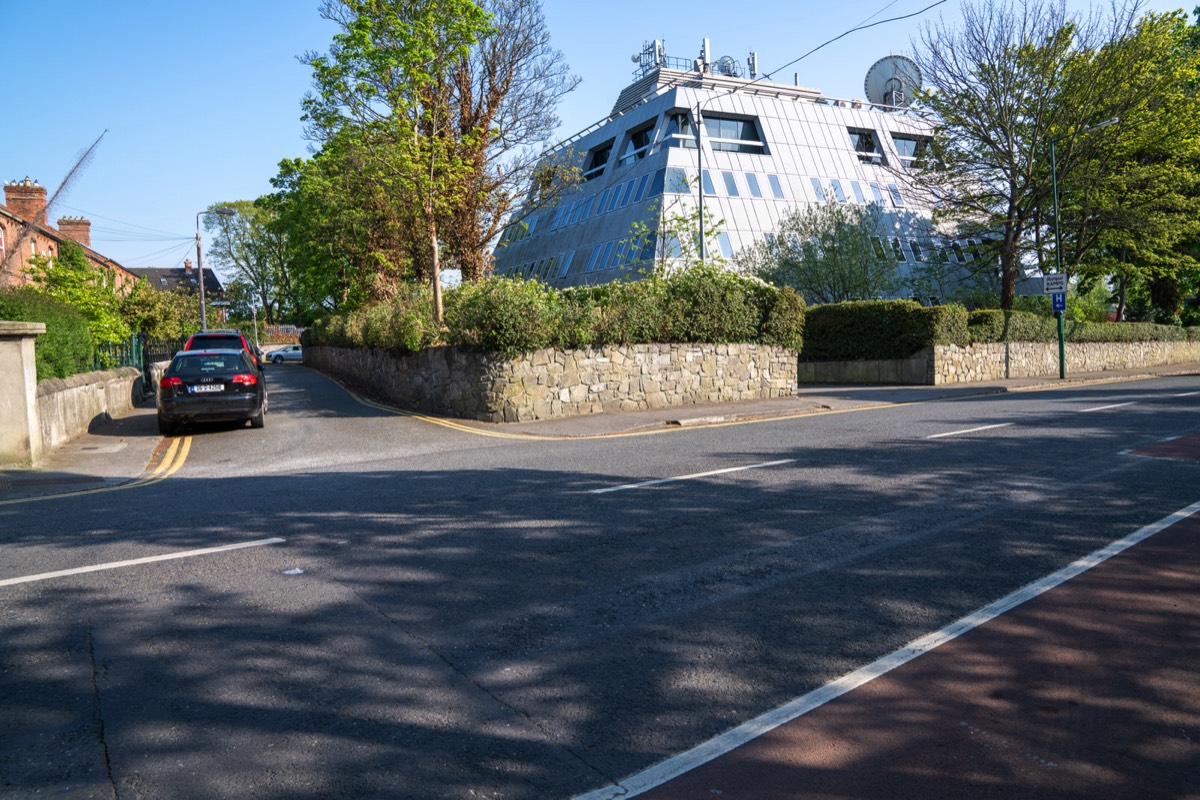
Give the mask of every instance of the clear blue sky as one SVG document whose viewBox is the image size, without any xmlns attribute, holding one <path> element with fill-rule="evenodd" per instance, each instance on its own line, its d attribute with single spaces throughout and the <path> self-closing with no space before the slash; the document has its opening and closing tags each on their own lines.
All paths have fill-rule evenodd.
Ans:
<svg viewBox="0 0 1200 800">
<path fill-rule="evenodd" d="M 0 178 L 38 180 L 52 193 L 87 146 L 107 130 L 95 154 L 51 210 L 51 224 L 61 216 L 82 214 L 92 220 L 93 248 L 127 266 L 177 266 L 194 253 L 195 214 L 215 202 L 254 198 L 271 190 L 269 182 L 280 159 L 307 155 L 298 105 L 311 84 L 309 70 L 296 59 L 306 51 L 326 49 L 335 29 L 317 15 L 317 0 L 209 0 L 203 4 L 157 0 L 14 2 L 0 14 L 5 32 L 8 102 L 0 132 Z M 583 83 L 560 107 L 562 138 L 605 116 L 634 69 L 630 58 L 647 39 L 662 38 L 671 57 L 695 58 L 705 35 L 711 39 L 714 55 L 728 54 L 744 63 L 751 48 L 759 53 L 760 72 L 769 72 L 864 21 L 913 14 L 936 0 L 850 0 L 822 3 L 770 0 L 612 1 L 544 0 L 544 10 L 554 42 Z M 865 71 L 884 54 L 912 52 L 912 41 L 924 23 L 957 16 L 958 0 L 949 0 L 920 16 L 855 33 L 780 72 L 775 79 L 815 87 L 834 97 L 861 98 Z M 1153 0 L 1145 8 L 1162 11 L 1195 5 Z M 1071 8 L 1087 9 L 1088 3 L 1071 0 Z"/>
</svg>

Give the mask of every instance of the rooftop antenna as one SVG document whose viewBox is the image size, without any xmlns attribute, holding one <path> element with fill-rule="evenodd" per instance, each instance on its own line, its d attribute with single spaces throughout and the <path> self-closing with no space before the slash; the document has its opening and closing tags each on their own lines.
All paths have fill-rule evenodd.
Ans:
<svg viewBox="0 0 1200 800">
<path fill-rule="evenodd" d="M 757 53 L 754 51 L 750 51 L 748 59 L 749 78 L 754 79 L 757 77 L 758 61 Z"/>
<path fill-rule="evenodd" d="M 872 104 L 897 108 L 909 107 L 916 92 L 922 86 L 922 75 L 916 63 L 907 57 L 899 55 L 890 55 L 876 61 L 868 70 L 864 83 L 864 88 L 867 98 Z"/>
</svg>

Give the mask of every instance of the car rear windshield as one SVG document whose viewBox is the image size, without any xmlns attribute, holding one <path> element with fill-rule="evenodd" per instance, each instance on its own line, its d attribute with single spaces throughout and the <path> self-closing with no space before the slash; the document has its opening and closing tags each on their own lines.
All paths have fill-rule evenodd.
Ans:
<svg viewBox="0 0 1200 800">
<path fill-rule="evenodd" d="M 201 347 L 215 348 L 225 348 L 242 349 L 242 342 L 240 337 L 236 335 L 196 335 L 192 341 L 192 349 L 197 349 Z"/>
<path fill-rule="evenodd" d="M 217 374 L 234 373 L 248 369 L 240 353 L 229 353 L 227 354 L 210 354 L 191 356 L 180 356 L 170 368 L 170 372 L 181 377 L 194 377 L 209 374 Z"/>
</svg>

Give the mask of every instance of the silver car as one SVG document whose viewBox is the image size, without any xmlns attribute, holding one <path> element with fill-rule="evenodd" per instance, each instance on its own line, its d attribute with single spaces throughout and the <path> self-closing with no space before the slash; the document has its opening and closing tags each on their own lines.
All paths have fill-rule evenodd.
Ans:
<svg viewBox="0 0 1200 800">
<path fill-rule="evenodd" d="M 265 360 L 277 364 L 281 364 L 286 361 L 290 361 L 303 362 L 302 345 L 296 344 L 269 351 L 265 356 Z"/>
</svg>

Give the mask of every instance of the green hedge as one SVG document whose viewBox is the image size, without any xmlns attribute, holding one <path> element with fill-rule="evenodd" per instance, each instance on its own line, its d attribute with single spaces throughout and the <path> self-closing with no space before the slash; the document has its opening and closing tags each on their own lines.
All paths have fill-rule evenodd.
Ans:
<svg viewBox="0 0 1200 800">
<path fill-rule="evenodd" d="M 1007 342 L 1058 342 L 1057 321 L 1053 318 L 1021 311 L 981 310 L 968 314 L 968 329 L 971 342 L 986 343 Z M 1066 321 L 1064 328 L 1064 337 L 1067 341 L 1078 342 L 1200 341 L 1200 328 L 1186 328 L 1148 323 L 1095 323 Z"/>
<path fill-rule="evenodd" d="M 423 294 L 417 303 L 413 297 L 322 319 L 306 331 L 305 344 L 359 347 L 384 347 L 409 353 L 438 342 L 512 357 L 546 347 L 569 349 L 606 345 L 660 342 L 703 343 L 751 342 L 784 346 L 798 350 L 802 347 L 805 310 L 802 297 L 791 289 L 779 289 L 716 267 L 699 267 L 669 275 L 654 275 L 638 281 L 556 290 L 536 281 L 494 277 L 462 285 L 445 293 L 445 328 L 439 331 L 433 326 L 431 308 Z"/>
<path fill-rule="evenodd" d="M 35 347 L 37 379 L 61 378 L 80 373 L 91 371 L 94 357 L 93 346 L 86 318 L 71 307 L 31 289 L 21 288 L 0 293 L 0 321 L 39 322 L 46 324 L 46 333 L 37 337 Z"/>
<path fill-rule="evenodd" d="M 965 345 L 967 341 L 967 314 L 963 306 L 953 305 L 925 307 L 913 300 L 861 301 L 815 306 L 807 310 L 802 358 L 808 361 L 881 359 L 885 360 L 909 358 L 924 348 L 941 344 Z"/>
</svg>

